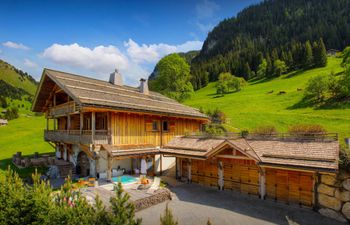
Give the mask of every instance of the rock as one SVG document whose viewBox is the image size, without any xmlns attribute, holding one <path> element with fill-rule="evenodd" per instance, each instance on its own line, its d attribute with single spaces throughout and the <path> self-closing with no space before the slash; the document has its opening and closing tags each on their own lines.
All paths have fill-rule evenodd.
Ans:
<svg viewBox="0 0 350 225">
<path fill-rule="evenodd" d="M 324 184 L 320 184 L 317 189 L 319 193 L 325 194 L 330 196 L 334 196 L 335 190 L 335 188 Z"/>
<path fill-rule="evenodd" d="M 336 220 L 342 222 L 347 222 L 347 221 L 341 213 L 339 213 L 331 209 L 329 209 L 323 208 L 318 211 L 321 215 L 322 215 Z"/>
<path fill-rule="evenodd" d="M 350 179 L 345 179 L 347 180 L 344 180 L 342 184 L 343 188 L 344 188 L 349 191 L 350 191 Z"/>
<path fill-rule="evenodd" d="M 350 192 L 345 190 L 342 191 L 338 189 L 336 189 L 335 193 L 335 197 L 340 200 L 344 202 L 350 201 Z"/>
<path fill-rule="evenodd" d="M 334 209 L 335 211 L 339 211 L 341 208 L 341 201 L 338 199 L 334 197 L 331 197 L 327 195 L 319 193 L 318 198 L 319 204 L 327 208 Z"/>
<path fill-rule="evenodd" d="M 335 175 L 330 175 L 322 174 L 321 177 L 321 183 L 329 185 L 335 185 L 335 184 L 337 180 Z"/>
<path fill-rule="evenodd" d="M 346 202 L 348 203 L 345 203 L 342 209 L 342 212 L 345 217 L 350 220 L 350 202 Z"/>
</svg>

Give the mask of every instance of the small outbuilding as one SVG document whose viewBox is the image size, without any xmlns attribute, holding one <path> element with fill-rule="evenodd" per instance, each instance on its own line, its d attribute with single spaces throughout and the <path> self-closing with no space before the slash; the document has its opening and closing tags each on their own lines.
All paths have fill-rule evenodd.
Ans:
<svg viewBox="0 0 350 225">
<path fill-rule="evenodd" d="M 8 125 L 8 120 L 4 119 L 0 119 L 0 126 L 4 126 Z"/>
</svg>

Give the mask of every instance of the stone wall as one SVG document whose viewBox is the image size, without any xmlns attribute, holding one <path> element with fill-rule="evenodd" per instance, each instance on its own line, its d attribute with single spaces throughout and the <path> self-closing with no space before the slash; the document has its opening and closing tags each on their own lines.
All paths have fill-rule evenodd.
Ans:
<svg viewBox="0 0 350 225">
<path fill-rule="evenodd" d="M 340 171 L 338 175 L 331 175 L 321 174 L 317 189 L 317 198 L 319 210 L 319 213 L 325 216 L 335 219 L 339 221 L 344 222 L 350 221 L 350 173 L 344 171 Z"/>
</svg>

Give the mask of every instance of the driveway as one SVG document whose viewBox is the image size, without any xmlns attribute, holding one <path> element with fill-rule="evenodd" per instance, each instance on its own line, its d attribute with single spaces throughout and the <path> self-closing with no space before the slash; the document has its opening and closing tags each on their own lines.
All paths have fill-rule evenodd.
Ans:
<svg viewBox="0 0 350 225">
<path fill-rule="evenodd" d="M 167 203 L 174 216 L 178 221 L 180 225 L 184 224 L 189 225 L 206 224 L 209 217 L 212 224 L 225 225 L 223 224 L 232 225 L 280 224 L 321 225 L 331 225 L 343 224 L 334 220 L 324 217 L 313 210 L 296 206 L 291 206 L 267 200 L 262 200 L 256 197 L 237 193 L 230 191 L 219 191 L 215 189 L 201 186 L 196 184 L 184 184 L 170 189 L 174 193 L 173 200 L 156 205 L 136 213 L 136 216 L 142 218 L 142 224 L 147 225 L 156 225 L 160 223 L 160 216 L 164 211 Z"/>
</svg>

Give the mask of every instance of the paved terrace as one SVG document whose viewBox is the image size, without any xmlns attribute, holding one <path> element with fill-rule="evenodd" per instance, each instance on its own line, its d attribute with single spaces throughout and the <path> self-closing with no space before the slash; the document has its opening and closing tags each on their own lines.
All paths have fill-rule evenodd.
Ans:
<svg viewBox="0 0 350 225">
<path fill-rule="evenodd" d="M 136 216 L 142 218 L 142 225 L 155 225 L 160 224 L 160 215 L 164 213 L 165 208 L 167 203 L 172 212 L 180 225 L 205 225 L 209 217 L 212 225 L 265 225 L 269 224 L 302 225 L 338 225 L 343 224 L 334 220 L 324 217 L 318 213 L 310 209 L 290 206 L 284 204 L 266 200 L 262 200 L 255 196 L 251 196 L 229 191 L 219 191 L 213 188 L 206 187 L 195 184 L 183 184 L 170 189 L 173 193 L 172 200 L 158 204 L 143 210 L 136 213 Z"/>
</svg>

